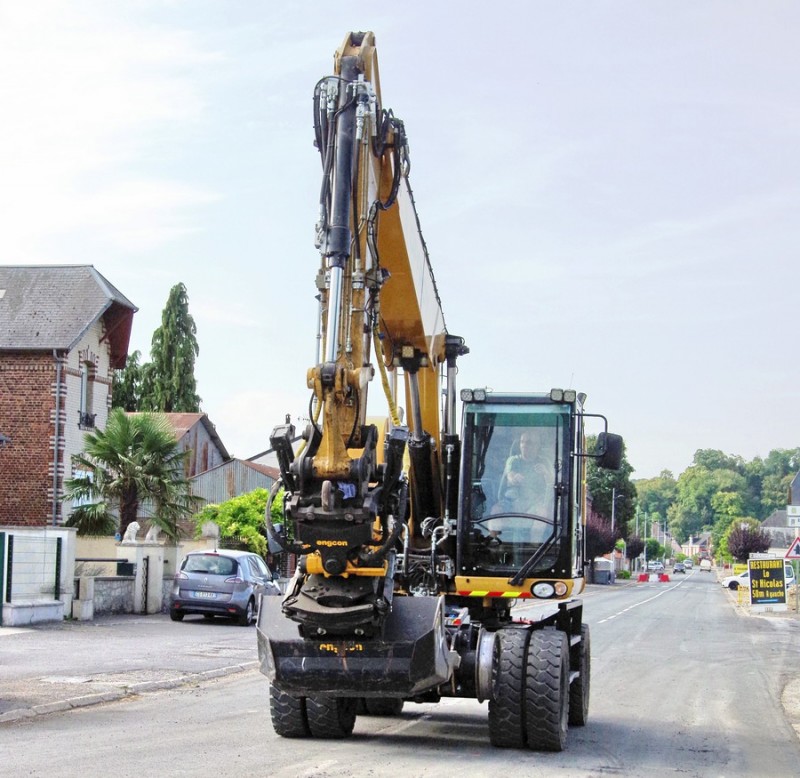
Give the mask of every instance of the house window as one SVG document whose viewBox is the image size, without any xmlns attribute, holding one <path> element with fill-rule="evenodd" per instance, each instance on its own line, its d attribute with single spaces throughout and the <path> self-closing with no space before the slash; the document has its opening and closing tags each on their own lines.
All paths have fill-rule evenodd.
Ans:
<svg viewBox="0 0 800 778">
<path fill-rule="evenodd" d="M 85 361 L 81 363 L 80 374 L 80 394 L 79 417 L 78 426 L 82 429 L 90 429 L 94 428 L 96 414 L 92 414 L 92 393 L 93 381 L 90 380 L 90 372 L 93 366 L 90 362 Z"/>
<path fill-rule="evenodd" d="M 93 483 L 93 474 L 91 471 L 79 470 L 73 470 L 73 479 L 88 479 L 89 483 Z M 89 496 L 85 496 L 85 497 L 73 500 L 72 506 L 73 510 L 86 505 L 91 505 L 93 501 Z"/>
</svg>

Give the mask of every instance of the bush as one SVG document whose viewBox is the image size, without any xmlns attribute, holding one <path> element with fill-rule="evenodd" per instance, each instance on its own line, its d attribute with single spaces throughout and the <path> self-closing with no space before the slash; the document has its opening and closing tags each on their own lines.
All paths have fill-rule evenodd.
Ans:
<svg viewBox="0 0 800 778">
<path fill-rule="evenodd" d="M 217 505 L 213 504 L 207 505 L 194 517 L 198 536 L 204 522 L 213 521 L 219 526 L 222 543 L 227 538 L 233 538 L 237 542 L 243 544 L 250 550 L 263 556 L 267 554 L 267 542 L 263 529 L 264 515 L 268 494 L 266 489 L 260 488 Z"/>
<path fill-rule="evenodd" d="M 630 571 L 626 570 L 620 570 L 617 574 L 617 578 L 624 579 L 630 579 L 631 575 Z"/>
</svg>

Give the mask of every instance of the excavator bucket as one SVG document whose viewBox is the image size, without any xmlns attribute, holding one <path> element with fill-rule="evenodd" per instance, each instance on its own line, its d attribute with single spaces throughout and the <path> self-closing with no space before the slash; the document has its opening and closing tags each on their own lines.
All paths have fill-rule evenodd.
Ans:
<svg viewBox="0 0 800 778">
<path fill-rule="evenodd" d="M 280 598 L 263 597 L 260 604 L 257 632 L 258 647 L 261 672 L 281 691 L 300 696 L 319 694 L 344 697 L 412 697 L 432 689 L 449 680 L 454 669 L 454 656 L 449 650 L 443 623 L 443 598 L 421 597 L 395 597 L 381 637 L 360 640 L 356 637 L 312 640 L 300 636 L 298 625 L 286 618 L 282 612 Z"/>
</svg>

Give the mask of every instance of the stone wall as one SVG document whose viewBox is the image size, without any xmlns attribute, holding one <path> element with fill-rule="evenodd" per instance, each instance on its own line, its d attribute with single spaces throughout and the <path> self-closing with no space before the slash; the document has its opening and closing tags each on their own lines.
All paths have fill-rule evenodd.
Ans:
<svg viewBox="0 0 800 778">
<path fill-rule="evenodd" d="M 126 613 L 133 613 L 134 603 L 134 584 L 135 578 L 131 576 L 99 576 L 94 578 L 94 615 Z M 76 595 L 78 588 L 78 579 L 75 579 Z"/>
</svg>

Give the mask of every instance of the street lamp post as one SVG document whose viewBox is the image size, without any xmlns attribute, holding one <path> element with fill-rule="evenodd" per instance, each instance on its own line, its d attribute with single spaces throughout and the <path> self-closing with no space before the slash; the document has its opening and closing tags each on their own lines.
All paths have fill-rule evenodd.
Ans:
<svg viewBox="0 0 800 778">
<path fill-rule="evenodd" d="M 611 523 L 611 531 L 613 537 L 615 530 L 615 515 L 616 503 L 617 499 L 621 499 L 625 497 L 625 494 L 616 495 L 616 487 L 612 487 L 612 500 Z M 615 550 L 612 550 L 612 567 L 616 569 L 615 560 Z"/>
<path fill-rule="evenodd" d="M 647 514 L 645 513 L 643 517 L 644 537 L 644 566 L 645 572 L 647 569 Z"/>
<path fill-rule="evenodd" d="M 613 533 L 615 529 L 615 517 L 616 501 L 619 499 L 624 499 L 625 495 L 624 494 L 616 495 L 616 487 L 612 487 L 612 500 L 611 523 L 611 529 Z"/>
</svg>

